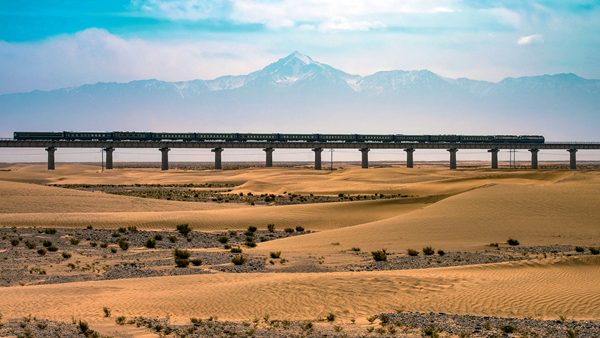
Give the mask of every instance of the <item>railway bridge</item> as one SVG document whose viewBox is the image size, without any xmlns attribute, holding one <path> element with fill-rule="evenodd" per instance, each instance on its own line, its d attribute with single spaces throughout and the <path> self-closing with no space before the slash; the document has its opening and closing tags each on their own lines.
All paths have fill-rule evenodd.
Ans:
<svg viewBox="0 0 600 338">
<path fill-rule="evenodd" d="M 531 169 L 538 169 L 538 152 L 542 150 L 566 150 L 570 155 L 570 169 L 576 169 L 576 154 L 578 150 L 600 150 L 600 143 L 567 142 L 547 143 L 462 143 L 440 142 L 421 143 L 415 142 L 284 142 L 264 142 L 260 141 L 234 142 L 186 141 L 118 141 L 70 140 L 25 140 L 3 139 L 0 143 L 0 148 L 45 148 L 48 155 L 48 170 L 55 170 L 55 153 L 58 148 L 100 148 L 106 151 L 106 169 L 113 169 L 113 153 L 116 149 L 127 148 L 155 148 L 161 152 L 162 162 L 161 170 L 168 170 L 168 151 L 173 148 L 209 148 L 215 155 L 215 169 L 221 169 L 222 154 L 226 149 L 243 148 L 264 149 L 266 156 L 266 167 L 273 167 L 273 154 L 276 149 L 311 149 L 315 156 L 315 170 L 321 170 L 321 154 L 324 149 L 356 149 L 362 153 L 362 168 L 368 168 L 368 154 L 371 149 L 403 149 L 407 154 L 406 162 L 408 168 L 412 168 L 414 154 L 416 150 L 437 149 L 446 149 L 449 153 L 450 169 L 457 169 L 457 152 L 462 149 L 487 149 L 491 156 L 491 169 L 498 169 L 498 152 L 502 149 L 528 149 L 531 153 Z"/>
</svg>

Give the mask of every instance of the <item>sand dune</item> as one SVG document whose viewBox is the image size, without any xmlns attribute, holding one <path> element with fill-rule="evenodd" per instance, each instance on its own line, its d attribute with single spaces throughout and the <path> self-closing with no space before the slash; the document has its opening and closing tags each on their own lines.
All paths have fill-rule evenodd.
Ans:
<svg viewBox="0 0 600 338">
<path fill-rule="evenodd" d="M 408 271 L 302 274 L 223 274 L 152 278 L 6 288 L 0 289 L 0 296 L 3 300 L 3 313 L 9 317 L 20 317 L 31 313 L 39 317 L 66 320 L 72 316 L 92 321 L 101 319 L 103 306 L 111 307 L 114 315 L 137 316 L 166 316 L 186 322 L 190 316 L 206 317 L 216 315 L 225 320 L 245 320 L 266 314 L 278 319 L 314 319 L 332 312 L 344 320 L 354 318 L 362 322 L 367 315 L 403 308 L 408 311 L 434 312 L 511 317 L 557 318 L 561 316 L 583 319 L 600 317 L 600 290 L 597 286 L 597 280 L 600 275 L 600 257 L 578 257 L 520 263 L 505 263 L 488 265 Z"/>
</svg>

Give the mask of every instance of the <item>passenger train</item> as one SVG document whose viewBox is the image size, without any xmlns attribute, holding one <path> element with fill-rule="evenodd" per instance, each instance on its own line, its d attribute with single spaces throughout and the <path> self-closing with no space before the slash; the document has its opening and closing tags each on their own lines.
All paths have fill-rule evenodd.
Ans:
<svg viewBox="0 0 600 338">
<path fill-rule="evenodd" d="M 164 133 L 142 132 L 124 132 L 120 131 L 110 132 L 78 132 L 67 131 L 63 132 L 14 132 L 14 140 L 66 140 L 70 141 L 87 140 L 110 141 L 203 141 L 230 142 L 250 142 L 254 141 L 267 142 L 355 142 L 392 143 L 525 143 L 545 143 L 545 138 L 540 135 L 417 135 L 392 134 L 386 135 L 362 134 L 289 134 L 231 133 Z"/>
</svg>

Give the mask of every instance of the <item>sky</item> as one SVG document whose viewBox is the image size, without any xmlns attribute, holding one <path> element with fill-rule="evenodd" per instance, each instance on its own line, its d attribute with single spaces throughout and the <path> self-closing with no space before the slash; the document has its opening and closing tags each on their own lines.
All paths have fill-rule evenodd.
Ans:
<svg viewBox="0 0 600 338">
<path fill-rule="evenodd" d="M 574 73 L 585 78 L 600 79 L 600 1 L 582 0 L 565 1 L 553 0 L 526 1 L 508 0 L 343 0 L 89 0 L 83 1 L 25 0 L 0 2 L 0 94 L 56 89 L 100 82 L 126 82 L 145 79 L 179 81 L 245 74 L 255 71 L 297 50 L 318 61 L 352 74 L 368 75 L 378 71 L 427 69 L 443 76 L 452 78 L 465 77 L 496 82 L 504 78 L 545 74 Z"/>
</svg>

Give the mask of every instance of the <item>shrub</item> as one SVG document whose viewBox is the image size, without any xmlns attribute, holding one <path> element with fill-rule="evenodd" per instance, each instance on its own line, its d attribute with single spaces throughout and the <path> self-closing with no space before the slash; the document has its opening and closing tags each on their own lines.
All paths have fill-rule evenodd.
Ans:
<svg viewBox="0 0 600 338">
<path fill-rule="evenodd" d="M 189 261 L 195 266 L 200 266 L 202 264 L 202 260 L 200 259 L 193 259 Z"/>
<path fill-rule="evenodd" d="M 66 259 L 72 258 L 71 257 L 72 255 L 70 253 L 66 252 L 62 252 L 62 257 Z"/>
<path fill-rule="evenodd" d="M 248 260 L 241 255 L 235 257 L 231 260 L 234 265 L 243 265 Z"/>
<path fill-rule="evenodd" d="M 137 231 L 137 227 L 135 226 L 128 226 L 128 231 Z"/>
<path fill-rule="evenodd" d="M 244 235 L 247 236 L 254 236 L 254 232 L 248 230 L 244 232 Z"/>
<path fill-rule="evenodd" d="M 410 256 L 418 256 L 419 252 L 415 250 L 411 249 L 407 249 L 407 254 Z"/>
<path fill-rule="evenodd" d="M 80 243 L 80 239 L 75 237 L 72 237 L 69 239 L 71 244 L 74 245 L 78 245 Z"/>
<path fill-rule="evenodd" d="M 507 241 L 508 244 L 512 246 L 518 246 L 520 244 L 518 240 L 511 238 L 510 237 Z"/>
<path fill-rule="evenodd" d="M 154 239 L 158 241 L 161 241 L 163 238 L 164 237 L 160 234 L 155 234 Z"/>
<path fill-rule="evenodd" d="M 90 246 L 95 247 L 97 246 L 97 243 L 95 242 L 90 242 L 90 244 L 89 242 Z"/>
<path fill-rule="evenodd" d="M 430 246 L 428 247 L 424 247 L 423 249 L 423 253 L 426 255 L 433 255 L 435 253 L 434 249 Z"/>
<path fill-rule="evenodd" d="M 286 228 L 283 230 L 287 233 L 293 233 L 295 230 L 292 228 Z"/>
<path fill-rule="evenodd" d="M 351 251 L 353 251 L 357 252 L 361 251 L 361 249 L 357 247 L 353 247 L 352 249 L 351 247 Z"/>
<path fill-rule="evenodd" d="M 124 325 L 126 322 L 126 317 L 124 316 L 120 316 L 116 318 L 115 322 L 120 325 Z"/>
<path fill-rule="evenodd" d="M 53 245 L 51 241 L 44 240 L 42 243 L 43 246 L 45 247 L 49 247 Z"/>
<path fill-rule="evenodd" d="M 175 258 L 184 259 L 188 259 L 190 256 L 190 252 L 184 250 L 180 250 L 176 248 L 173 252 Z"/>
<path fill-rule="evenodd" d="M 123 250 L 127 250 L 129 247 L 129 243 L 124 239 L 120 239 L 118 242 L 119 247 Z"/>
<path fill-rule="evenodd" d="M 590 253 L 594 255 L 596 255 L 600 254 L 600 248 L 589 247 Z"/>
<path fill-rule="evenodd" d="M 490 243 L 490 246 L 493 247 L 497 247 L 500 245 L 497 243 Z"/>
<path fill-rule="evenodd" d="M 281 252 L 281 251 L 277 252 L 270 252 L 270 257 L 273 258 L 280 258 Z"/>
<path fill-rule="evenodd" d="M 184 236 L 186 236 L 194 229 L 190 227 L 189 228 L 189 224 L 185 223 L 183 224 L 177 225 L 176 228 L 177 231 Z"/>
<path fill-rule="evenodd" d="M 254 233 L 255 232 L 257 231 L 257 227 L 253 226 L 249 226 L 247 230 Z"/>
<path fill-rule="evenodd" d="M 37 327 L 41 329 L 45 329 L 48 325 L 47 323 L 43 322 L 37 322 Z"/>
<path fill-rule="evenodd" d="M 438 252 L 437 252 L 439 256 L 444 256 L 445 254 L 446 253 L 442 250 L 438 250 Z"/>
<path fill-rule="evenodd" d="M 38 254 L 43 256 L 44 255 L 47 253 L 47 250 L 42 248 L 38 249 L 37 252 Z"/>
<path fill-rule="evenodd" d="M 571 329 L 567 329 L 566 333 L 567 337 L 568 338 L 574 338 L 578 337 L 579 333 Z"/>
<path fill-rule="evenodd" d="M 55 252 L 58 251 L 58 248 L 54 246 L 51 246 L 46 249 L 51 252 Z"/>
<path fill-rule="evenodd" d="M 504 332 L 505 333 L 512 333 L 518 330 L 518 328 L 512 325 L 506 325 L 501 327 L 500 326 L 500 330 Z"/>
<path fill-rule="evenodd" d="M 112 253 L 116 253 L 117 251 L 117 249 L 113 247 L 110 248 L 110 249 Z"/>
<path fill-rule="evenodd" d="M 576 252 L 584 252 L 585 250 L 584 248 L 580 246 L 576 246 L 575 249 Z"/>
<path fill-rule="evenodd" d="M 229 238 L 224 236 L 220 237 L 219 236 L 218 240 L 220 243 L 225 244 L 229 241 Z"/>
<path fill-rule="evenodd" d="M 227 244 L 226 244 L 222 247 L 227 250 L 231 249 L 231 245 Z"/>
<path fill-rule="evenodd" d="M 242 253 L 242 249 L 239 247 L 233 247 L 232 249 L 231 247 L 231 252 L 234 253 Z"/>
<path fill-rule="evenodd" d="M 254 242 L 254 237 L 250 236 L 247 236 L 246 238 L 246 242 Z"/>
<path fill-rule="evenodd" d="M 89 326 L 87 322 L 84 322 L 80 320 L 78 323 L 78 327 L 81 333 L 87 336 L 87 333 L 90 331 Z"/>
<path fill-rule="evenodd" d="M 111 236 L 114 237 L 119 237 L 122 235 L 119 233 L 112 233 Z"/>
<path fill-rule="evenodd" d="M 374 316 L 370 316 L 372 317 L 367 317 L 367 320 L 371 323 L 372 323 L 378 318 Z"/>
<path fill-rule="evenodd" d="M 44 233 L 47 234 L 56 234 L 56 229 L 52 228 L 48 228 L 44 230 Z"/>
<path fill-rule="evenodd" d="M 175 236 L 169 236 L 168 238 L 171 243 L 176 243 L 178 240 L 179 239 Z"/>
<path fill-rule="evenodd" d="M 268 224 L 267 227 L 270 232 L 274 232 L 275 228 L 275 225 L 273 224 Z"/>
<path fill-rule="evenodd" d="M 92 230 L 93 228 L 93 226 L 92 225 L 88 225 L 87 228 L 87 229 Z"/>
<path fill-rule="evenodd" d="M 111 312 L 109 308 L 105 307 L 103 307 L 103 311 L 105 315 L 103 316 L 108 317 L 112 316 L 111 315 Z"/>
<path fill-rule="evenodd" d="M 187 267 L 189 264 L 190 263 L 188 259 L 183 259 L 175 257 L 174 260 L 175 263 L 177 267 Z"/>
<path fill-rule="evenodd" d="M 336 316 L 334 315 L 336 314 L 330 313 L 330 314 L 326 316 L 328 317 L 326 317 L 328 321 L 335 321 Z"/>
<path fill-rule="evenodd" d="M 144 243 L 145 247 L 150 248 L 155 248 L 156 242 L 156 240 L 152 238 L 150 238 Z"/>
<path fill-rule="evenodd" d="M 11 240 L 11 244 L 12 246 L 16 246 L 21 242 L 17 239 L 13 239 Z"/>
<path fill-rule="evenodd" d="M 386 249 L 383 249 L 379 251 L 373 251 L 372 254 L 374 260 L 377 261 L 385 261 L 387 260 L 387 256 Z"/>
<path fill-rule="evenodd" d="M 247 241 L 243 244 L 246 245 L 248 247 L 252 248 L 257 246 L 257 244 L 256 243 L 252 241 L 253 242 L 249 241 Z"/>
<path fill-rule="evenodd" d="M 118 231 L 122 233 L 124 233 L 128 230 L 124 227 L 120 227 L 119 229 L 118 227 Z"/>
<path fill-rule="evenodd" d="M 25 241 L 25 245 L 28 249 L 32 249 L 36 248 L 36 244 L 33 242 Z"/>
<path fill-rule="evenodd" d="M 301 232 L 305 231 L 304 227 L 301 226 L 297 226 L 295 229 L 296 231 Z"/>
</svg>

